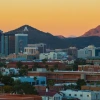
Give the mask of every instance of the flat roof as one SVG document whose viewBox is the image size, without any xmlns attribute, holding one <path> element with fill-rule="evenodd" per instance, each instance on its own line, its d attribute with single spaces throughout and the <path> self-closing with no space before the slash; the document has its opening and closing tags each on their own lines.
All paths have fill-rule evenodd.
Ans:
<svg viewBox="0 0 100 100">
<path fill-rule="evenodd" d="M 8 94 L 2 94 L 4 95 L 0 95 L 0 100 L 34 100 L 32 99 L 38 100 L 42 100 L 40 96 L 34 95 L 22 95 L 12 94 L 14 95 L 10 94 L 12 95 Z"/>
</svg>

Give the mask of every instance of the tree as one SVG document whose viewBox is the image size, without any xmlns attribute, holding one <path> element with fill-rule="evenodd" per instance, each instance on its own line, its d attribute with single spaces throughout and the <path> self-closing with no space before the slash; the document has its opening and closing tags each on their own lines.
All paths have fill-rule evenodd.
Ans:
<svg viewBox="0 0 100 100">
<path fill-rule="evenodd" d="M 45 65 L 45 67 L 47 70 L 48 71 L 49 70 L 49 66 L 47 65 Z"/>
<path fill-rule="evenodd" d="M 25 68 L 28 69 L 28 65 L 24 65 Z"/>
<path fill-rule="evenodd" d="M 35 86 L 36 84 L 37 77 L 35 76 L 34 76 Z"/>
<path fill-rule="evenodd" d="M 53 72 L 54 70 L 54 68 L 50 68 L 50 71 Z"/>
<path fill-rule="evenodd" d="M 57 70 L 58 68 L 58 64 L 54 64 L 54 69 Z"/>
<path fill-rule="evenodd" d="M 9 76 L 1 76 L 0 81 L 6 85 L 8 85 L 12 86 L 14 81 L 14 79 Z"/>
<path fill-rule="evenodd" d="M 47 83 L 48 86 L 53 86 L 54 84 L 54 80 L 48 80 Z"/>
<path fill-rule="evenodd" d="M 4 63 L 0 62 L 0 67 L 5 67 L 6 68 L 7 67 L 6 63 Z"/>
<path fill-rule="evenodd" d="M 38 94 L 38 93 L 35 88 L 36 87 L 34 87 L 27 82 L 23 82 L 22 84 L 21 82 L 21 91 L 22 89 L 24 93 L 27 94 Z"/>
<path fill-rule="evenodd" d="M 21 68 L 23 65 L 24 64 L 20 61 L 19 60 L 16 64 L 17 68 Z"/>
<path fill-rule="evenodd" d="M 28 73 L 28 69 L 24 66 L 22 66 L 19 71 L 20 76 L 26 76 Z"/>
<path fill-rule="evenodd" d="M 45 64 L 47 61 L 47 59 L 42 59 L 43 64 Z"/>
<path fill-rule="evenodd" d="M 0 63 L 0 67 L 3 67 L 3 63 L 1 61 Z"/>
<path fill-rule="evenodd" d="M 86 85 L 86 83 L 84 79 L 78 79 L 76 83 L 77 84 L 76 88 L 77 86 L 77 89 L 81 89 L 81 86 Z"/>
<path fill-rule="evenodd" d="M 15 82 L 13 87 L 13 91 L 18 93 L 19 94 L 24 94 L 22 93 L 29 94 L 38 94 L 38 93 L 35 88 L 36 87 L 34 87 L 27 82 L 20 82 L 19 80 Z"/>
<path fill-rule="evenodd" d="M 86 65 L 86 60 L 81 58 L 77 58 L 79 59 L 76 59 L 73 66 L 73 70 L 76 71 L 78 70 L 78 65 Z"/>
<path fill-rule="evenodd" d="M 13 89 L 13 87 L 8 85 L 6 85 L 4 86 L 3 87 L 5 93 L 10 93 Z"/>
<path fill-rule="evenodd" d="M 36 71 L 36 68 L 39 68 L 39 64 L 36 62 L 35 61 L 33 67 L 32 65 L 32 70 L 35 71 Z"/>
</svg>

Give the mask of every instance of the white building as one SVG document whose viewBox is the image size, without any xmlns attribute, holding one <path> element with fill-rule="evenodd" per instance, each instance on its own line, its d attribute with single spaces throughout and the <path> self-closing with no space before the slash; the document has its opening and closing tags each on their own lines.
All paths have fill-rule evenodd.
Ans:
<svg viewBox="0 0 100 100">
<path fill-rule="evenodd" d="M 40 60 L 45 59 L 55 60 L 60 59 L 66 59 L 67 55 L 66 52 L 52 52 L 48 53 L 40 53 L 39 58 Z"/>
<path fill-rule="evenodd" d="M 56 92 L 43 92 L 41 93 L 38 94 L 42 97 L 42 100 L 62 100 L 62 95 Z"/>
<path fill-rule="evenodd" d="M 24 54 L 33 55 L 37 54 L 38 52 L 38 47 L 24 47 Z"/>
<path fill-rule="evenodd" d="M 0 71 L 2 75 L 9 75 L 13 74 L 14 75 L 19 74 L 19 69 L 13 68 L 6 68 L 2 67 L 1 69 L 0 67 Z"/>
<path fill-rule="evenodd" d="M 99 48 L 94 47 L 96 46 L 90 45 L 89 46 L 82 49 L 78 50 L 78 58 L 83 58 L 92 57 L 96 57 L 100 56 L 100 48 L 98 47 Z"/>
<path fill-rule="evenodd" d="M 28 44 L 28 47 L 38 47 L 39 54 L 40 53 L 45 53 L 46 51 L 46 44 L 44 43 L 40 43 L 36 44 Z"/>
<path fill-rule="evenodd" d="M 40 60 L 45 59 L 57 59 L 57 53 L 55 52 L 52 52 L 48 53 L 40 53 L 39 58 Z"/>
<path fill-rule="evenodd" d="M 76 90 L 63 90 L 65 91 L 60 91 L 60 92 L 65 94 L 65 96 L 69 96 L 77 98 L 81 100 L 100 100 L 100 91 L 96 91 L 84 90 L 74 91 Z"/>
</svg>

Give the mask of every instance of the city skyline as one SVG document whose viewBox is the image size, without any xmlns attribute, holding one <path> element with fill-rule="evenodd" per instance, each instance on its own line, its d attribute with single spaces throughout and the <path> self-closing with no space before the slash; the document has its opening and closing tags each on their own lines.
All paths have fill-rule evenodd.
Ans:
<svg viewBox="0 0 100 100">
<path fill-rule="evenodd" d="M 87 31 L 92 28 L 96 27 L 96 26 L 100 25 L 100 13 L 98 12 L 100 8 L 100 0 L 1 0 L 0 3 L 0 8 L 1 6 L 0 13 L 1 13 L 0 20 L 0 29 L 4 31 L 5 32 L 12 30 L 19 27 L 20 26 L 27 24 L 42 31 L 47 32 L 48 32 L 54 35 L 72 36 L 78 36 L 82 35 Z"/>
</svg>

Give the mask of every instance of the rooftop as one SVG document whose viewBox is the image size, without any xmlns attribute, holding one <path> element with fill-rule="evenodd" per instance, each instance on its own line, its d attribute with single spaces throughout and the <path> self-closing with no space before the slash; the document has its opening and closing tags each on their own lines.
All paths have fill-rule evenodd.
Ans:
<svg viewBox="0 0 100 100">
<path fill-rule="evenodd" d="M 15 95 L 6 94 L 4 95 L 0 95 L 0 100 L 33 100 L 33 99 L 37 100 L 41 100 L 43 99 L 39 96 L 35 95 L 19 95 L 13 94 Z"/>
</svg>

